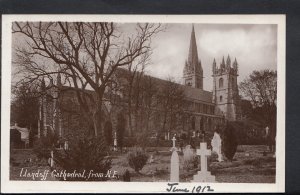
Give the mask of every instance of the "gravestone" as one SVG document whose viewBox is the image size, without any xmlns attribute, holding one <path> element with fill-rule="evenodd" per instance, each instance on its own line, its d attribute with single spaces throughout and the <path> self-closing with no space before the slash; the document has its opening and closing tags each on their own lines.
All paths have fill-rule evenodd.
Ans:
<svg viewBox="0 0 300 195">
<path fill-rule="evenodd" d="M 212 151 L 216 152 L 218 156 L 218 160 L 219 162 L 223 161 L 222 158 L 222 149 L 221 151 L 222 141 L 220 135 L 216 132 L 215 131 L 213 138 L 211 142 L 212 150 Z"/>
<path fill-rule="evenodd" d="M 265 129 L 265 137 L 268 137 L 269 135 L 269 129 L 268 125 Z"/>
<path fill-rule="evenodd" d="M 117 151 L 117 138 L 116 133 L 115 131 L 114 142 L 114 146 L 113 150 L 116 151 Z"/>
<path fill-rule="evenodd" d="M 148 161 L 149 164 L 150 162 L 150 164 L 154 162 L 154 158 L 152 153 Z"/>
<path fill-rule="evenodd" d="M 191 145 L 187 145 L 183 151 L 183 155 L 184 161 L 188 161 L 192 160 L 194 156 L 194 152 L 192 148 L 191 149 Z"/>
<path fill-rule="evenodd" d="M 171 160 L 170 177 L 170 182 L 179 182 L 179 157 L 177 151 L 177 149 L 175 145 L 176 138 L 174 136 L 172 139 L 173 143 L 173 147 L 171 149 L 172 153 Z"/>
<path fill-rule="evenodd" d="M 64 144 L 64 150 L 68 150 L 69 148 L 68 141 L 65 141 Z"/>
<path fill-rule="evenodd" d="M 211 151 L 207 149 L 207 143 L 203 142 L 201 143 L 200 144 L 200 149 L 197 149 L 197 155 L 199 155 L 201 159 L 201 169 L 202 170 L 198 171 L 197 175 L 194 175 L 193 178 L 192 182 L 215 182 L 215 176 L 211 175 L 211 174 L 207 169 L 207 156 L 209 156 L 211 155 Z"/>
<path fill-rule="evenodd" d="M 54 158 L 53 151 L 51 151 L 50 155 L 51 153 L 51 156 L 48 160 L 48 162 L 51 168 L 54 166 Z"/>
</svg>

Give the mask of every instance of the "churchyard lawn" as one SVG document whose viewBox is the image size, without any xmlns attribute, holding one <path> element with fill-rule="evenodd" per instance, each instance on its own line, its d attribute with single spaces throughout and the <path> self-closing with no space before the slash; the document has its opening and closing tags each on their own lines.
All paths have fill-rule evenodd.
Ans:
<svg viewBox="0 0 300 195">
<path fill-rule="evenodd" d="M 217 162 L 216 159 L 209 158 L 208 165 L 208 170 L 216 177 L 216 181 L 222 183 L 274 183 L 275 181 L 276 160 L 272 156 L 272 154 L 268 153 L 264 156 L 264 151 L 268 151 L 266 146 L 250 146 L 242 145 L 239 146 L 232 162 L 229 161 Z M 117 171 L 120 176 L 120 181 L 122 181 L 122 174 L 128 169 L 131 177 L 131 181 L 148 182 L 165 182 L 169 180 L 170 176 L 170 165 L 171 153 L 170 148 L 164 147 L 160 147 L 157 154 L 154 148 L 147 148 L 147 152 L 149 156 L 153 155 L 154 162 L 146 164 L 140 172 L 141 173 L 136 173 L 133 169 L 129 167 L 127 159 L 127 153 L 114 152 L 112 156 L 112 166 L 111 170 Z M 28 162 L 27 158 L 35 159 L 35 156 L 31 150 L 16 150 L 11 154 L 10 173 L 10 180 L 32 180 L 29 178 L 20 177 L 20 172 L 22 168 L 26 168 L 29 170 L 35 170 L 40 169 L 41 172 L 49 169 L 46 162 Z M 199 162 L 197 167 L 192 164 L 188 169 L 184 163 L 182 152 L 179 152 L 180 172 L 180 182 L 190 182 L 200 168 Z M 54 178 L 47 177 L 47 180 L 54 180 Z"/>
</svg>

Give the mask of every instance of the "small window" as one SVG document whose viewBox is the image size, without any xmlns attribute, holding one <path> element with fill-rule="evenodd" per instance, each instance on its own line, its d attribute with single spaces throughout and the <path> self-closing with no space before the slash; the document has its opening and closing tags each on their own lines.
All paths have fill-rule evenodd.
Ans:
<svg viewBox="0 0 300 195">
<path fill-rule="evenodd" d="M 220 96 L 220 102 L 222 102 L 222 96 Z"/>
<path fill-rule="evenodd" d="M 223 86 L 223 78 L 220 78 L 219 81 L 219 88 L 222 88 Z"/>
</svg>

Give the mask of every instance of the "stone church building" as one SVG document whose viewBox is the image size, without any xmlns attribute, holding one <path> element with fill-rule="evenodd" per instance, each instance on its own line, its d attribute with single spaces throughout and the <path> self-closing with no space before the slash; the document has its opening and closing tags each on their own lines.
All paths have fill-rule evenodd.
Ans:
<svg viewBox="0 0 300 195">
<path fill-rule="evenodd" d="M 208 131 L 212 132 L 216 125 L 224 123 L 225 120 L 234 121 L 239 120 L 241 115 L 240 106 L 240 101 L 237 82 L 238 72 L 238 64 L 236 58 L 232 63 L 229 54 L 225 62 L 224 56 L 219 66 L 214 58 L 212 61 L 212 67 L 213 87 L 212 91 L 205 91 L 203 88 L 203 70 L 201 61 L 198 55 L 195 31 L 193 26 L 191 34 L 189 50 L 185 63 L 183 74 L 183 84 L 178 84 L 184 93 L 184 112 L 187 117 L 181 123 L 186 125 L 180 125 L 177 129 L 170 133 L 177 133 L 192 132 L 195 136 L 195 132 Z M 40 99 L 38 129 L 38 137 L 46 135 L 48 131 L 54 131 L 62 138 L 79 128 L 86 127 L 92 124 L 86 124 L 80 115 L 74 113 L 80 113 L 80 108 L 76 104 L 75 92 L 71 90 L 62 92 L 58 89 L 67 88 L 61 85 L 61 76 L 58 74 L 56 83 L 52 83 L 48 84 L 59 86 L 48 91 L 43 80 L 41 90 L 46 92 Z M 120 105 L 104 105 L 105 110 L 112 110 L 112 112 L 120 110 Z M 160 120 L 159 117 L 153 117 L 150 129 L 152 131 L 157 131 L 157 120 Z M 108 114 L 111 120 L 113 132 L 116 130 L 116 114 Z M 152 77 L 158 85 L 162 84 L 167 81 Z M 128 120 L 125 116 L 126 126 L 128 126 Z M 126 110 L 126 104 L 123 104 L 123 109 Z M 93 91 L 88 92 L 93 94 Z M 65 102 L 69 103 L 64 105 Z"/>
</svg>

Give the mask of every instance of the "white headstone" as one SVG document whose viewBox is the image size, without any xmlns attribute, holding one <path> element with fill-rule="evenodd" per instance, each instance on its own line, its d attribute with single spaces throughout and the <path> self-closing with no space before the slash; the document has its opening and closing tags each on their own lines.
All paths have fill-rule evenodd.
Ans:
<svg viewBox="0 0 300 195">
<path fill-rule="evenodd" d="M 197 175 L 194 175 L 193 178 L 192 182 L 215 182 L 215 176 L 211 175 L 212 174 L 208 171 L 207 170 L 207 156 L 211 155 L 211 151 L 207 149 L 207 143 L 203 142 L 201 143 L 200 144 L 200 149 L 197 149 L 197 155 L 200 155 L 201 161 L 201 169 L 202 170 L 198 171 Z"/>
<path fill-rule="evenodd" d="M 221 151 L 222 141 L 220 135 L 216 132 L 215 131 L 213 138 L 211 142 L 212 147 L 212 151 L 216 152 L 218 156 L 218 160 L 219 162 L 223 161 L 222 158 L 222 149 Z"/>
<path fill-rule="evenodd" d="M 179 159 L 177 151 L 174 150 L 172 153 L 171 159 L 171 163 L 170 182 L 179 182 Z"/>
<path fill-rule="evenodd" d="M 151 163 L 155 162 L 154 161 L 154 158 L 152 153 L 151 155 L 148 162 Z"/>
<path fill-rule="evenodd" d="M 52 155 L 51 156 L 48 160 L 48 164 L 49 162 L 50 167 L 53 167 L 54 163 L 54 155 L 52 150 L 50 154 Z"/>
<path fill-rule="evenodd" d="M 183 151 L 183 157 L 185 162 L 187 162 L 193 159 L 194 155 L 194 153 L 192 149 L 191 150 L 191 145 L 187 145 Z"/>
<path fill-rule="evenodd" d="M 116 133 L 115 131 L 114 142 L 114 151 L 118 150 L 117 149 L 117 138 Z"/>
<path fill-rule="evenodd" d="M 265 129 L 266 131 L 265 132 L 265 136 L 268 137 L 269 133 L 269 129 L 268 125 Z"/>
<path fill-rule="evenodd" d="M 64 144 L 64 149 L 66 150 L 70 149 L 68 147 L 68 141 L 65 141 Z"/>
</svg>

